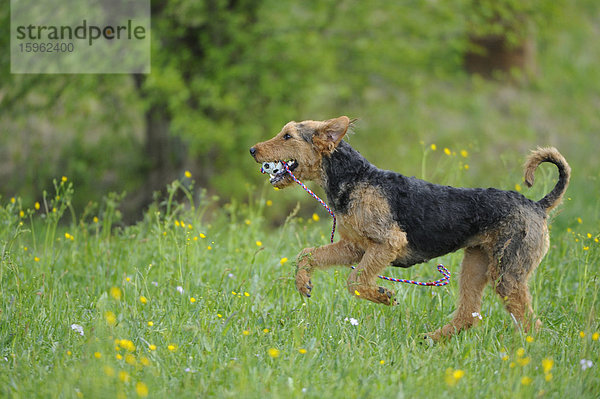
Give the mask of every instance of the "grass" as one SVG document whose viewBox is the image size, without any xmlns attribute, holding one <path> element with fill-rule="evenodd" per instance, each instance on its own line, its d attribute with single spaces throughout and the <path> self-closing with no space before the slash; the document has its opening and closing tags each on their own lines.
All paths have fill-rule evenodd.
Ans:
<svg viewBox="0 0 600 399">
<path fill-rule="evenodd" d="M 569 228 L 551 228 L 551 249 L 530 282 L 536 311 L 545 324 L 540 332 L 528 336 L 513 328 L 512 321 L 491 289 L 486 290 L 480 325 L 444 343 L 422 345 L 421 334 L 449 322 L 456 299 L 460 252 L 439 258 L 455 275 L 447 287 L 430 288 L 382 283 L 397 290 L 398 307 L 383 307 L 349 296 L 344 285 L 348 271 L 341 268 L 314 274 L 314 297 L 305 301 L 295 292 L 293 277 L 295 255 L 305 246 L 327 243 L 330 225 L 326 213 L 314 204 L 318 217 L 305 219 L 290 214 L 284 226 L 273 229 L 266 222 L 275 202 L 290 191 L 276 192 L 266 187 L 259 199 L 241 203 L 233 201 L 220 210 L 204 196 L 194 202 L 188 180 L 170 185 L 168 198 L 152 207 L 136 226 L 116 227 L 118 196 L 108 196 L 100 206 L 91 205 L 78 218 L 69 204 L 75 191 L 66 177 L 55 183 L 55 194 L 45 194 L 43 204 L 25 206 L 18 197 L 0 200 L 0 396 L 15 398 L 56 397 L 75 398 L 134 397 L 300 397 L 305 398 L 394 397 L 596 397 L 600 393 L 598 295 L 599 231 L 586 231 L 578 220 L 559 220 Z M 453 170 L 452 183 L 461 183 L 455 167 L 465 163 L 460 154 L 445 159 L 442 148 L 428 154 L 426 168 Z M 407 270 L 389 269 L 387 275 L 424 280 L 438 279 L 434 261 Z M 554 178 L 541 175 L 530 197 L 538 199 Z"/>
</svg>

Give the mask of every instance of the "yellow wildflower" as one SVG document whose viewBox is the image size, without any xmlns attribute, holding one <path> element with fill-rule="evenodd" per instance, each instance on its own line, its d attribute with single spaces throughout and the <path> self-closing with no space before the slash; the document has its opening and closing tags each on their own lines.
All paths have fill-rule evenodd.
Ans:
<svg viewBox="0 0 600 399">
<path fill-rule="evenodd" d="M 258 247 L 259 245 L 259 247 L 263 245 L 261 241 L 258 240 L 255 242 Z"/>
<path fill-rule="evenodd" d="M 105 319 L 108 325 L 113 326 L 116 324 L 116 315 L 111 311 L 106 311 L 104 314 Z"/>
<path fill-rule="evenodd" d="M 312 217 L 313 221 L 318 222 L 320 219 L 319 215 L 315 213 L 313 213 Z"/>
<path fill-rule="evenodd" d="M 275 348 L 269 348 L 268 351 L 268 355 L 272 358 L 278 358 L 280 355 L 280 350 L 279 350 Z"/>
<path fill-rule="evenodd" d="M 526 376 L 525 376 L 521 378 L 521 383 L 522 385 L 527 386 L 531 384 L 532 383 L 532 379 L 530 377 Z"/>
<path fill-rule="evenodd" d="M 190 171 L 188 170 L 186 170 L 184 174 L 187 179 L 188 177 L 188 179 L 192 177 L 192 175 Z"/>
<path fill-rule="evenodd" d="M 432 151 L 436 151 L 437 149 L 437 148 L 436 144 L 431 144 L 430 147 Z"/>
<path fill-rule="evenodd" d="M 461 156 L 465 158 L 468 157 L 468 153 L 467 151 L 463 149 L 463 150 L 460 151 Z"/>
<path fill-rule="evenodd" d="M 35 202 L 34 206 L 35 210 L 39 210 L 40 208 L 40 204 L 39 202 Z"/>
<path fill-rule="evenodd" d="M 303 348 L 300 348 L 299 351 L 300 354 L 306 354 L 307 352 L 307 350 Z"/>
<path fill-rule="evenodd" d="M 102 356 L 103 355 L 99 352 L 94 352 L 94 357 L 98 359 L 100 359 Z"/>
<path fill-rule="evenodd" d="M 282 259 L 281 257 L 280 264 L 283 265 L 287 262 L 288 262 L 288 258 L 287 257 L 283 257 Z"/>
<path fill-rule="evenodd" d="M 554 364 L 554 362 L 552 358 L 544 358 L 542 361 L 542 366 L 544 373 L 549 373 L 552 368 Z"/>
<path fill-rule="evenodd" d="M 141 397 L 147 397 L 149 393 L 149 390 L 146 384 L 142 382 L 137 382 L 136 385 L 135 389 L 138 396 Z"/>
</svg>

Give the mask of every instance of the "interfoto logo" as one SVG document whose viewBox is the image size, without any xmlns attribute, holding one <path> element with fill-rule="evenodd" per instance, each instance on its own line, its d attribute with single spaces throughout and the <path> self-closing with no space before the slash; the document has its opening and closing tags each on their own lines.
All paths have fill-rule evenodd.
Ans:
<svg viewBox="0 0 600 399">
<path fill-rule="evenodd" d="M 150 0 L 11 0 L 11 73 L 150 73 Z"/>
</svg>

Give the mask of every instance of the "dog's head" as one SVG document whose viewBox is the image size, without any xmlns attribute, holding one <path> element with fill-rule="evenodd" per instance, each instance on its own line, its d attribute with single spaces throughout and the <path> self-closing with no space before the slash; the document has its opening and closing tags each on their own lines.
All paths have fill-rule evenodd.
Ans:
<svg viewBox="0 0 600 399">
<path fill-rule="evenodd" d="M 299 180 L 320 180 L 322 176 L 321 158 L 332 153 L 343 138 L 352 122 L 346 115 L 337 118 L 321 121 L 314 121 L 310 120 L 299 122 L 292 121 L 287 123 L 277 135 L 268 141 L 258 143 L 250 148 L 250 153 L 258 163 L 262 163 L 264 171 L 270 174 L 270 183 L 276 188 L 284 188 L 294 181 L 281 165 L 279 161 L 285 161 L 290 169 Z"/>
</svg>

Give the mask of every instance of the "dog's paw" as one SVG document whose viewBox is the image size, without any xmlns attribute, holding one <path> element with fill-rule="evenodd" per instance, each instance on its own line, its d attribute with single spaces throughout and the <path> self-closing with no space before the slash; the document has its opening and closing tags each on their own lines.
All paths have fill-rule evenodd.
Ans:
<svg viewBox="0 0 600 399">
<path fill-rule="evenodd" d="M 391 306 L 397 305 L 398 303 L 396 299 L 395 298 L 395 292 L 384 287 L 379 286 L 378 288 L 378 292 L 381 302 L 382 303 Z"/>
<path fill-rule="evenodd" d="M 299 269 L 296 275 L 295 281 L 296 283 L 296 287 L 299 292 L 307 297 L 311 297 L 311 294 L 313 286 L 308 271 L 304 269 Z"/>
</svg>

